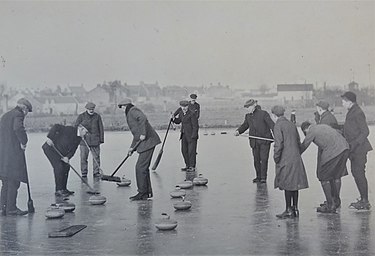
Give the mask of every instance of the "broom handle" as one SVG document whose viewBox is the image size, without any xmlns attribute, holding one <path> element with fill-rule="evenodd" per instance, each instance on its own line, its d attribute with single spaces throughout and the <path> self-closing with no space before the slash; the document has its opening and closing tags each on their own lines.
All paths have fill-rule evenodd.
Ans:
<svg viewBox="0 0 375 256">
<path fill-rule="evenodd" d="M 119 165 L 111 175 L 111 177 L 113 177 L 125 162 L 130 156 L 128 153 L 127 156 L 125 158 Z M 132 152 L 134 152 L 137 148 L 141 142 L 141 140 L 139 140 L 134 147 Z"/>
<path fill-rule="evenodd" d="M 78 175 L 82 182 L 84 182 L 89 188 L 92 192 L 95 192 L 95 190 L 90 186 L 86 180 L 82 178 L 82 177 L 70 163 L 68 163 L 68 164 L 73 171 Z M 64 157 L 60 151 L 56 148 L 54 144 L 52 144 L 52 146 L 56 152 L 60 155 L 61 158 L 65 158 Z"/>
<path fill-rule="evenodd" d="M 274 142 L 274 140 L 273 139 L 261 137 L 249 135 L 244 134 L 240 136 L 256 139 L 263 140 Z"/>
<path fill-rule="evenodd" d="M 82 137 L 82 139 L 87 147 L 90 151 L 93 156 L 94 157 L 92 157 L 94 161 L 101 171 L 103 174 L 104 172 L 95 158 L 93 152 L 91 148 L 88 144 L 86 140 Z"/>
<path fill-rule="evenodd" d="M 161 151 L 163 149 L 165 144 L 168 133 L 169 132 L 172 121 L 172 117 L 169 122 L 167 130 L 162 144 Z"/>
</svg>

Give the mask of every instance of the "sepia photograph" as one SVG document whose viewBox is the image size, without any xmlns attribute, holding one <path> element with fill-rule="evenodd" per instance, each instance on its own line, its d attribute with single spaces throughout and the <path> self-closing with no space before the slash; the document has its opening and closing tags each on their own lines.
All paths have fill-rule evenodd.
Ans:
<svg viewBox="0 0 375 256">
<path fill-rule="evenodd" d="M 160 0 L 154 1 L 118 0 L 72 1 L 0 0 L 0 178 L 1 182 L 0 255 L 325 255 L 375 255 L 375 219 L 372 213 L 375 200 L 375 0 L 350 1 L 244 0 Z"/>
</svg>

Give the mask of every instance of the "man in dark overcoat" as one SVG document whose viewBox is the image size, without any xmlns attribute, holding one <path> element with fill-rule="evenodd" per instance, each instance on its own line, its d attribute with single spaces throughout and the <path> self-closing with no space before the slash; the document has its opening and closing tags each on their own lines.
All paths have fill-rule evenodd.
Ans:
<svg viewBox="0 0 375 256">
<path fill-rule="evenodd" d="M 125 98 L 118 103 L 118 107 L 123 109 L 125 113 L 126 119 L 130 130 L 133 136 L 133 140 L 127 154 L 131 155 L 132 154 L 137 143 L 140 141 L 140 143 L 136 149 L 139 154 L 135 169 L 136 173 L 136 177 L 138 192 L 135 196 L 130 197 L 131 200 L 145 200 L 149 198 L 153 197 L 149 168 L 152 158 L 153 153 L 156 145 L 161 143 L 160 139 L 158 135 L 154 129 L 150 124 L 146 116 L 140 109 L 133 105 L 130 98 Z"/>
<path fill-rule="evenodd" d="M 81 169 L 82 177 L 87 177 L 88 169 L 88 159 L 89 153 L 91 150 L 93 161 L 93 177 L 99 177 L 101 172 L 100 169 L 100 146 L 104 141 L 104 131 L 102 119 L 100 115 L 94 111 L 96 106 L 93 102 L 89 102 L 85 105 L 86 111 L 80 114 L 77 118 L 75 124 L 76 127 L 81 124 L 88 129 L 89 133 L 86 134 L 84 138 L 88 145 L 82 140 L 80 145 L 80 149 Z M 88 149 L 87 145 L 90 147 Z"/>
<path fill-rule="evenodd" d="M 325 124 L 330 126 L 335 129 L 339 130 L 340 128 L 337 121 L 336 117 L 329 111 L 329 103 L 325 101 L 319 101 L 316 105 L 316 109 L 319 115 L 319 119 L 317 120 L 317 124 Z"/>
<path fill-rule="evenodd" d="M 194 94 L 190 94 L 190 99 L 189 110 L 190 110 L 194 113 L 196 114 L 197 119 L 199 119 L 200 115 L 200 104 L 196 101 L 197 97 L 197 95 L 193 93 Z"/>
<path fill-rule="evenodd" d="M 199 128 L 198 121 L 196 114 L 189 109 L 189 102 L 185 100 L 180 101 L 180 107 L 175 113 L 172 117 L 172 121 L 177 124 L 181 124 L 181 132 L 180 136 L 181 144 L 181 150 L 185 163 L 185 167 L 180 169 L 183 171 L 195 171 L 196 165 L 196 152 L 198 136 L 198 132 Z"/>
<path fill-rule="evenodd" d="M 26 183 L 28 182 L 27 173 L 27 168 L 25 156 L 25 151 L 28 140 L 24 125 L 24 119 L 27 114 L 32 111 L 32 105 L 27 99 L 22 98 L 17 101 L 17 106 L 2 116 L 0 122 L 0 178 L 2 181 L 1 197 L 2 215 L 24 215 L 28 213 L 28 211 L 23 211 L 18 208 L 16 204 L 18 189 L 20 185 L 20 182 Z"/>
<path fill-rule="evenodd" d="M 235 132 L 235 136 L 238 136 L 243 133 L 249 128 L 249 135 L 271 139 L 273 138 L 271 132 L 274 127 L 274 123 L 267 112 L 261 109 L 256 100 L 251 99 L 245 102 L 244 107 L 249 109 L 247 110 L 250 112 L 245 115 L 245 119 L 243 123 Z M 268 166 L 268 162 L 270 147 L 270 141 L 264 140 L 259 139 L 249 138 L 250 148 L 251 146 L 254 160 L 254 165 L 256 172 L 256 178 L 252 179 L 254 183 L 266 183 Z"/>
<path fill-rule="evenodd" d="M 368 210 L 371 206 L 368 199 L 368 183 L 365 174 L 365 169 L 367 161 L 367 152 L 371 151 L 372 147 L 368 139 L 369 131 L 365 115 L 361 108 L 358 106 L 355 93 L 348 91 L 341 96 L 343 106 L 348 110 L 344 125 L 344 136 L 349 144 L 350 148 L 349 153 L 349 157 L 351 164 L 351 171 L 360 194 L 361 198 L 358 202 L 351 203 L 350 207 L 358 209 L 364 209 Z"/>
<path fill-rule="evenodd" d="M 47 139 L 42 148 L 46 156 L 52 165 L 55 179 L 55 195 L 58 197 L 66 197 L 75 193 L 67 189 L 68 176 L 70 168 L 69 161 L 74 155 L 81 141 L 81 138 L 87 133 L 87 129 L 84 126 L 80 125 L 78 127 L 55 124 L 49 131 L 47 135 Z M 60 156 L 59 152 L 64 156 L 62 157 Z M 57 153 L 56 149 L 59 151 Z"/>
</svg>

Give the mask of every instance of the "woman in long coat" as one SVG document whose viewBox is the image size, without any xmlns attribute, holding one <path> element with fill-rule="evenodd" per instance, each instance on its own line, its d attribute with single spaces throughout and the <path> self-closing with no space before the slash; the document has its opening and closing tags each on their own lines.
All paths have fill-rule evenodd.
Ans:
<svg viewBox="0 0 375 256">
<path fill-rule="evenodd" d="M 304 165 L 300 153 L 300 138 L 296 126 L 284 116 L 285 109 L 281 106 L 274 106 L 271 111 L 273 116 L 277 120 L 274 127 L 274 137 L 275 141 L 274 146 L 274 159 L 276 166 L 276 172 L 274 185 L 275 187 L 285 191 L 286 210 L 282 213 L 275 216 L 279 218 L 286 218 L 297 217 L 299 216 L 298 205 L 298 190 L 308 188 L 308 181 Z"/>
</svg>

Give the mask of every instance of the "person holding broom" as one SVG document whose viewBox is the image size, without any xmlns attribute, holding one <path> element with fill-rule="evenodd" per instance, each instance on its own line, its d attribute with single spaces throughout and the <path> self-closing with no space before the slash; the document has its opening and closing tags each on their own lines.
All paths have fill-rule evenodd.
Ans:
<svg viewBox="0 0 375 256">
<path fill-rule="evenodd" d="M 71 126 L 66 126 L 59 124 L 54 124 L 47 134 L 47 139 L 42 148 L 46 156 L 50 162 L 53 168 L 54 175 L 55 181 L 55 196 L 60 197 L 58 198 L 65 197 L 64 198 L 74 194 L 74 192 L 67 189 L 67 184 L 68 176 L 70 168 L 69 161 L 74 155 L 81 141 L 81 138 L 85 136 L 88 131 L 82 124 L 77 127 Z M 59 153 L 60 153 L 65 157 L 61 157 Z M 56 149 L 59 151 L 58 153 Z"/>
<path fill-rule="evenodd" d="M 16 204 L 18 191 L 21 182 L 26 183 L 28 182 L 27 173 L 27 168 L 25 156 L 25 152 L 28 139 L 24 125 L 24 119 L 29 112 L 32 112 L 32 105 L 27 99 L 22 98 L 17 101 L 17 106 L 3 115 L 0 121 L 0 179 L 2 180 L 1 197 L 1 205 L 2 215 L 24 215 L 28 213 L 28 211 L 24 211 L 19 209 Z"/>
<path fill-rule="evenodd" d="M 130 98 L 125 98 L 118 103 L 118 107 L 124 110 L 127 122 L 130 130 L 133 136 L 133 141 L 128 151 L 128 155 L 132 155 L 135 150 L 139 153 L 139 156 L 136 165 L 136 177 L 138 192 L 136 195 L 130 197 L 131 201 L 142 200 L 146 200 L 149 198 L 153 197 L 149 168 L 151 163 L 153 153 L 156 145 L 161 143 L 159 136 L 149 122 L 145 114 L 140 109 L 133 105 Z M 136 146 L 139 141 L 140 142 L 136 148 Z"/>
</svg>

